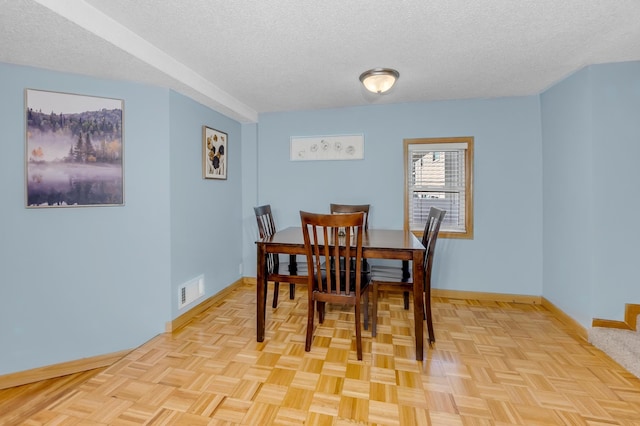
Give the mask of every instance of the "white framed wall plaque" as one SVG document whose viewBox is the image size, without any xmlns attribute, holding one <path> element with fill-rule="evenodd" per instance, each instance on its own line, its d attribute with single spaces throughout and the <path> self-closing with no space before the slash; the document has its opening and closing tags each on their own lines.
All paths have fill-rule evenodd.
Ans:
<svg viewBox="0 0 640 426">
<path fill-rule="evenodd" d="M 291 137 L 290 144 L 290 161 L 311 161 L 334 160 L 359 160 L 364 159 L 364 135 L 344 135 L 324 136 L 302 137 Z"/>
</svg>

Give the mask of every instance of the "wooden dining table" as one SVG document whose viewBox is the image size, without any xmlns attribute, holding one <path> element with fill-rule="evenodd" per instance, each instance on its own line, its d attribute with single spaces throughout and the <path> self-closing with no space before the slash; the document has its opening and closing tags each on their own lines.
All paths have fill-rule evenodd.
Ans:
<svg viewBox="0 0 640 426">
<path fill-rule="evenodd" d="M 424 312 L 423 292 L 424 272 L 422 266 L 425 253 L 425 248 L 418 239 L 411 232 L 400 230 L 370 229 L 363 233 L 363 257 L 370 259 L 391 259 L 412 262 L 414 311 L 415 329 L 415 351 L 417 360 L 423 360 L 424 356 L 424 328 L 423 324 Z M 289 227 L 277 232 L 270 237 L 266 237 L 257 241 L 257 284 L 256 288 L 257 296 L 257 341 L 262 342 L 265 338 L 266 308 L 267 275 L 267 265 L 266 258 L 268 253 L 295 255 L 305 255 L 304 241 L 301 227 Z M 299 283 L 302 277 L 297 277 Z"/>
</svg>

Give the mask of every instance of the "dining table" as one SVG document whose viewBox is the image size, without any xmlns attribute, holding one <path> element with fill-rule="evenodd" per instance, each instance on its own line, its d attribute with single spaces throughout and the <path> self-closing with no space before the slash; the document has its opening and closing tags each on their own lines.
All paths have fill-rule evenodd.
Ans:
<svg viewBox="0 0 640 426">
<path fill-rule="evenodd" d="M 424 271 L 422 267 L 425 253 L 425 248 L 420 241 L 412 232 L 404 230 L 374 229 L 363 231 L 362 257 L 369 259 L 393 259 L 412 263 L 413 285 L 413 305 L 415 328 L 415 348 L 416 360 L 424 360 L 424 301 L 423 297 L 424 287 Z M 257 283 L 256 287 L 257 321 L 257 341 L 262 342 L 265 338 L 267 278 L 268 274 L 266 257 L 269 253 L 290 255 L 292 259 L 297 255 L 305 255 L 305 248 L 302 227 L 289 227 L 281 230 L 268 237 L 257 240 Z M 303 281 L 304 277 L 296 276 L 297 282 Z"/>
</svg>

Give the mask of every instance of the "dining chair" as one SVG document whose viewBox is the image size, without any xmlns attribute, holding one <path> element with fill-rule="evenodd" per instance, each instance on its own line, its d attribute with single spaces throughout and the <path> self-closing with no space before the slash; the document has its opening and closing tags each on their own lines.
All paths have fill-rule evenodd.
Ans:
<svg viewBox="0 0 640 426">
<path fill-rule="evenodd" d="M 403 291 L 404 295 L 404 307 L 408 310 L 408 295 L 413 289 L 413 283 L 412 279 L 408 273 L 408 269 L 405 264 L 401 267 L 372 265 L 371 269 L 372 301 L 373 306 L 372 319 L 372 336 L 375 337 L 377 330 L 377 312 L 379 291 Z M 441 224 L 447 211 L 431 207 L 429 213 L 426 223 L 422 239 L 422 243 L 426 249 L 422 266 L 424 271 L 424 305 L 425 309 L 424 316 L 426 318 L 430 344 L 435 343 L 435 336 L 433 326 L 431 303 L 431 274 L 436 244 Z"/>
<path fill-rule="evenodd" d="M 369 204 L 358 205 L 344 204 L 330 203 L 330 211 L 332 214 L 337 213 L 347 213 L 364 212 L 364 230 L 367 231 L 368 229 L 368 222 L 370 206 Z"/>
<path fill-rule="evenodd" d="M 280 261 L 279 255 L 275 253 L 268 253 L 266 258 L 267 276 L 267 281 L 274 281 L 274 290 L 272 307 L 277 308 L 279 292 L 279 282 L 289 283 L 290 287 L 289 296 L 291 300 L 295 299 L 295 285 L 299 284 L 303 285 L 307 283 L 307 273 L 306 262 L 297 263 L 295 255 L 290 255 L 288 263 Z M 276 233 L 276 228 L 270 205 L 264 205 L 253 208 L 257 222 L 258 230 L 260 239 L 271 236 Z M 265 290 L 265 299 L 267 293 Z"/>
<path fill-rule="evenodd" d="M 330 203 L 330 212 L 333 214 L 339 214 L 360 212 L 364 212 L 364 231 L 368 231 L 368 222 L 369 216 L 370 204 L 352 205 L 354 204 L 344 204 Z M 363 266 L 362 268 L 364 272 L 369 272 L 369 263 L 367 259 L 363 259 L 362 262 Z"/>
<path fill-rule="evenodd" d="M 301 211 L 300 213 L 308 271 L 308 309 L 305 351 L 310 351 L 313 336 L 315 309 L 318 313 L 319 323 L 324 323 L 325 307 L 327 303 L 354 305 L 357 359 L 362 361 L 361 299 L 365 302 L 364 319 L 366 329 L 368 322 L 368 307 L 369 275 L 362 274 L 361 268 L 363 256 L 363 239 L 364 213 L 330 214 L 319 214 Z M 346 268 L 327 269 L 322 266 L 331 257 L 338 259 Z M 339 230 L 344 228 L 344 236 Z"/>
</svg>

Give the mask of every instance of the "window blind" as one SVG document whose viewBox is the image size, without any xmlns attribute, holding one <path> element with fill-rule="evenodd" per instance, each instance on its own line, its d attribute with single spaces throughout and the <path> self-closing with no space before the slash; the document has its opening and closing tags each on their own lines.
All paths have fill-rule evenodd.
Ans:
<svg viewBox="0 0 640 426">
<path fill-rule="evenodd" d="M 408 150 L 409 171 L 408 176 L 409 206 L 409 222 L 410 230 L 423 231 L 431 206 L 448 211 L 441 226 L 441 231 L 454 232 L 465 232 L 466 228 L 465 217 L 465 153 L 468 148 L 467 143 L 434 143 L 409 145 Z"/>
</svg>

